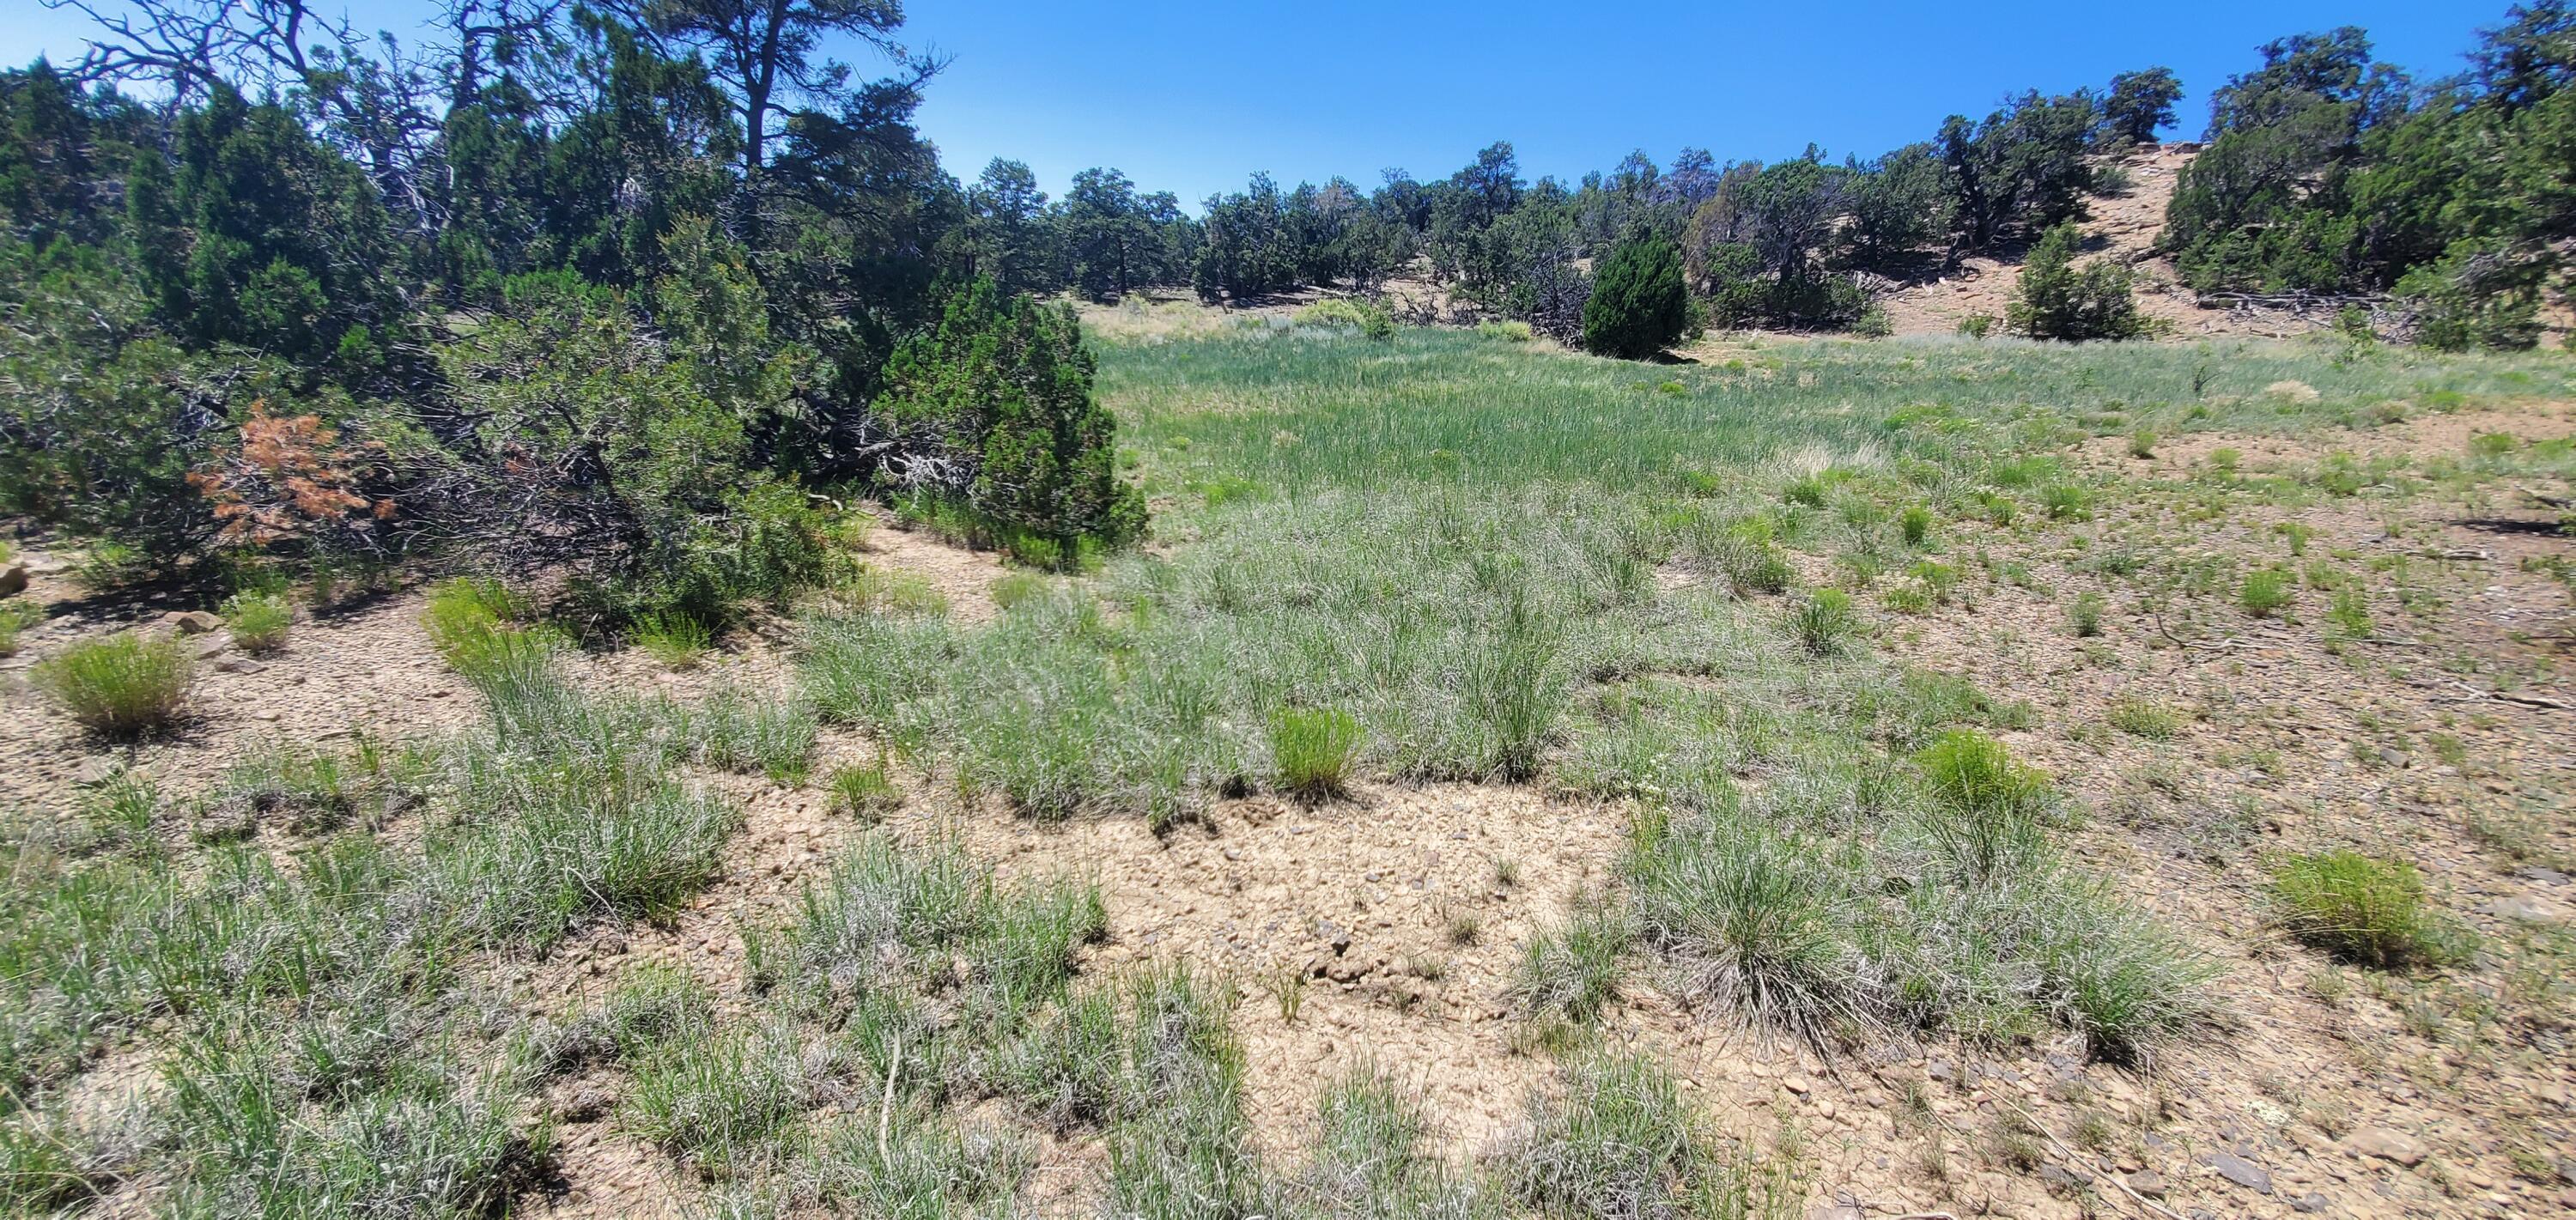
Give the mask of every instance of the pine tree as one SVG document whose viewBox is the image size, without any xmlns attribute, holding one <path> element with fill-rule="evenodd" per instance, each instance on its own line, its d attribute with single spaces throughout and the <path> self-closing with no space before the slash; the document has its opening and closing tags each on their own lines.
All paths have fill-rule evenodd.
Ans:
<svg viewBox="0 0 2576 1220">
<path fill-rule="evenodd" d="M 1681 338 L 1687 324 L 1687 303 L 1678 248 L 1664 238 L 1652 237 L 1629 240 L 1615 249 L 1596 276 L 1592 293 L 1583 310 L 1583 345 L 1593 353 L 1632 359 L 1648 359 Z"/>
</svg>

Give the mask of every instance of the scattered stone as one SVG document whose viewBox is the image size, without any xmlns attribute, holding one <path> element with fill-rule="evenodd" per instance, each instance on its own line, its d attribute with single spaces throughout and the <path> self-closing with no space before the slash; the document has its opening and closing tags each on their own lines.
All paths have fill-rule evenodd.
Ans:
<svg viewBox="0 0 2576 1220">
<path fill-rule="evenodd" d="M 29 581 L 29 574 L 25 564 L 11 564 L 4 570 L 0 570 L 0 597 L 13 596 L 25 590 Z"/>
<path fill-rule="evenodd" d="M 2230 1182 L 2265 1195 L 2273 1194 L 2273 1185 L 2268 1171 L 2239 1156 L 2225 1152 L 2205 1154 L 2200 1160 Z"/>
<path fill-rule="evenodd" d="M 1782 1085 L 1791 1093 L 1803 1096 L 1810 1092 L 1811 1086 L 1807 1080 L 1799 1076 L 1792 1075 L 1784 1079 Z"/>
<path fill-rule="evenodd" d="M 222 620 L 212 613 L 201 611 L 175 611 L 163 615 L 158 621 L 159 625 L 169 627 L 184 635 L 206 634 L 222 627 Z"/>
<path fill-rule="evenodd" d="M 2075 1190 L 2090 1185 L 2092 1181 L 2091 1175 L 2080 1170 L 2070 1169 L 2053 1162 L 2046 1162 L 2041 1165 L 2037 1175 L 2043 1183 L 2054 1189 Z"/>
<path fill-rule="evenodd" d="M 615 1106 L 616 1096 L 604 1086 L 587 1085 L 573 1091 L 565 1100 L 562 1107 L 562 1118 L 569 1123 L 591 1123 L 603 1117 Z"/>
<path fill-rule="evenodd" d="M 277 722 L 282 718 L 281 713 L 274 710 L 263 709 L 252 713 L 252 718 L 265 722 Z"/>
<path fill-rule="evenodd" d="M 94 755 L 84 759 L 76 769 L 73 778 L 75 784 L 84 786 L 102 783 L 112 778 L 125 768 L 115 756 Z"/>
<path fill-rule="evenodd" d="M 1928 1061 L 1925 1070 L 1926 1077 L 1933 1081 L 1946 1083 L 1956 1079 L 1956 1068 L 1945 1059 L 1933 1058 Z"/>
<path fill-rule="evenodd" d="M 2476 908 L 2482 913 L 2526 923 L 2541 924 L 2563 924 L 2569 921 L 2567 913 L 2551 904 L 2529 896 L 2513 896 L 2489 902 Z"/>
<path fill-rule="evenodd" d="M 2401 1133 L 2374 1127 L 2356 1130 L 2346 1140 L 2346 1147 L 2355 1154 L 2375 1157 L 2409 1167 L 2418 1165 L 2427 1153 L 2420 1143 Z"/>
<path fill-rule="evenodd" d="M 1350 932 L 1329 920 L 1318 920 L 1316 926 L 1317 935 L 1327 941 L 1336 956 L 1346 954 L 1352 942 Z"/>
<path fill-rule="evenodd" d="M 2127 1175 L 2125 1181 L 2130 1190 L 2143 1198 L 2156 1199 L 2164 1197 L 2167 1190 L 2167 1184 L 2160 1174 L 2153 1170 L 2141 1170 Z"/>
<path fill-rule="evenodd" d="M 2291 1206 L 2295 1211 L 2303 1213 L 2312 1213 L 2324 1211 L 2330 1205 L 2328 1200 L 2322 1193 L 2310 1192 L 2293 1200 Z"/>
<path fill-rule="evenodd" d="M 255 675 L 267 667 L 263 663 L 246 658 L 236 657 L 218 662 L 214 667 L 219 672 L 243 675 Z"/>
</svg>

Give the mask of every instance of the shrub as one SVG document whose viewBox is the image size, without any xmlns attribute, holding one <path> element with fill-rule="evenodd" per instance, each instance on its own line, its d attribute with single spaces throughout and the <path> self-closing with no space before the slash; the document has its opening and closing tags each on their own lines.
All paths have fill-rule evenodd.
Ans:
<svg viewBox="0 0 2576 1220">
<path fill-rule="evenodd" d="M 2153 455 L 2155 446 L 2159 438 L 2152 429 L 2140 428 L 2131 433 L 2128 439 L 2128 451 L 2132 457 L 2139 459 L 2150 459 Z"/>
<path fill-rule="evenodd" d="M 2145 331 L 2131 289 L 2131 272 L 2126 266 L 2101 258 L 2079 271 L 2071 265 L 2081 237 L 2078 227 L 2071 221 L 2050 229 L 2025 260 L 2015 298 L 2007 306 L 2006 318 L 2009 329 L 2032 338 L 2073 341 L 2130 339 Z"/>
<path fill-rule="evenodd" d="M 37 665 L 31 676 L 36 685 L 58 699 L 77 721 L 93 731 L 110 737 L 131 738 L 167 725 L 177 717 L 194 681 L 194 657 L 189 643 L 175 636 L 128 633 L 73 645 Z"/>
<path fill-rule="evenodd" d="M 934 327 L 900 345 L 885 367 L 886 387 L 874 410 L 914 451 L 941 458 L 954 473 L 940 490 L 962 496 L 982 518 L 1055 543 L 1059 562 L 1075 554 L 1079 538 L 1114 547 L 1140 535 L 1147 519 L 1143 494 L 1116 476 L 1116 420 L 1092 396 L 1095 363 L 1071 309 L 1004 295 L 981 276 L 948 298 Z"/>
<path fill-rule="evenodd" d="M 473 647 L 505 623 L 524 621 L 533 613 L 527 601 L 499 581 L 486 578 L 457 577 L 432 587 L 421 620 L 434 648 L 454 666 L 460 650 Z"/>
<path fill-rule="evenodd" d="M 1852 325 L 1852 333 L 1863 338 L 1884 338 L 1893 334 L 1893 326 L 1889 313 L 1883 305 L 1872 304 L 1864 308 Z"/>
<path fill-rule="evenodd" d="M 1382 306 L 1375 303 L 1347 298 L 1335 298 L 1316 302 L 1299 310 L 1294 320 L 1301 325 L 1352 329 L 1371 339 L 1386 340 L 1394 337 L 1397 327 L 1392 315 Z"/>
<path fill-rule="evenodd" d="M 1310 802 L 1342 794 L 1363 735 L 1358 721 L 1348 713 L 1337 709 L 1284 708 L 1273 721 L 1271 738 L 1279 785 L 1284 790 Z"/>
<path fill-rule="evenodd" d="M 293 610 L 284 598 L 275 595 L 245 592 L 230 597 L 221 608 L 222 615 L 227 621 L 233 642 L 248 653 L 272 652 L 284 646 L 293 621 Z"/>
<path fill-rule="evenodd" d="M 1477 325 L 1476 332 L 1482 338 L 1507 342 L 1520 343 L 1529 342 L 1535 338 L 1535 333 L 1529 322 L 1518 320 L 1485 321 Z"/>
<path fill-rule="evenodd" d="M 1788 611 L 1785 626 L 1789 634 L 1810 655 L 1825 656 L 1841 652 L 1848 638 L 1858 630 L 1858 618 L 1849 595 L 1838 589 L 1819 589 L 1811 592 Z"/>
<path fill-rule="evenodd" d="M 2275 869 L 2271 889 L 2285 926 L 2301 940 L 2344 960 L 2384 968 L 2416 963 L 2437 964 L 2464 958 L 2469 948 L 2465 934 L 2426 910 L 2424 884 L 2412 863 L 2371 857 L 2345 849 L 2326 853 L 2294 857 Z"/>
<path fill-rule="evenodd" d="M 1970 339 L 1982 340 L 1989 336 L 1994 320 L 1990 315 L 1977 314 L 1962 318 L 1957 325 L 1957 333 Z"/>
<path fill-rule="evenodd" d="M 2291 573 L 2279 568 L 2265 568 L 2248 573 L 2240 586 L 2237 601 L 2247 613 L 2256 617 L 2268 617 L 2291 605 L 2294 598 Z"/>
<path fill-rule="evenodd" d="M 1631 240 L 1615 248 L 1596 274 L 1593 293 L 1583 310 L 1583 347 L 1596 354 L 1629 359 L 1651 358 L 1682 337 L 1689 317 L 1679 249 L 1664 239 L 1651 237 Z"/>
</svg>

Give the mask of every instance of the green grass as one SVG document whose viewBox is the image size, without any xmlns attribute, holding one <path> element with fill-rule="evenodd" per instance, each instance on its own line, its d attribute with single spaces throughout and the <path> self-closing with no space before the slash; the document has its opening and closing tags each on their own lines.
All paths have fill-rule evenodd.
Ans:
<svg viewBox="0 0 2576 1220">
<path fill-rule="evenodd" d="M 228 626 L 233 642 L 247 653 L 264 654 L 283 649 L 293 624 L 294 612 L 291 603 L 281 595 L 246 592 L 236 594 L 226 600 L 220 611 Z"/>
<path fill-rule="evenodd" d="M 2303 941 L 2345 961 L 2384 968 L 2460 961 L 2473 951 L 2465 930 L 2434 913 L 2419 872 L 2410 862 L 2372 857 L 2347 850 L 2292 857 L 2275 868 L 2270 887 L 2284 926 Z"/>
<path fill-rule="evenodd" d="M 1627 954 L 1638 938 L 1627 911 L 1613 904 L 1586 908 L 1578 913 L 1561 928 L 1536 934 L 1528 941 L 1509 981 L 1508 992 L 1524 1020 L 1540 1023 L 1563 1022 L 1579 1025 L 1592 1022 L 1618 997 L 1620 984 L 1628 971 Z"/>
<path fill-rule="evenodd" d="M 1274 719 L 1271 730 L 1271 747 L 1279 788 L 1305 800 L 1316 801 L 1343 795 L 1364 736 L 1356 719 L 1349 714 L 1335 709 L 1283 708 Z"/>
<path fill-rule="evenodd" d="M 2274 616 L 2295 602 L 2293 574 L 2282 568 L 2264 568 L 2247 573 L 2240 585 L 2237 594 L 2238 605 L 2249 615 L 2260 618 Z"/>
<path fill-rule="evenodd" d="M 873 820 L 900 806 L 904 795 L 891 778 L 885 760 L 881 759 L 874 763 L 865 765 L 845 765 L 834 769 L 827 782 L 833 811 L 844 815 Z"/>
<path fill-rule="evenodd" d="M 712 646 L 713 634 L 707 625 L 684 611 L 666 610 L 644 616 L 631 630 L 631 642 L 665 667 L 676 670 L 695 668 Z"/>
<path fill-rule="evenodd" d="M 14 656 L 19 651 L 21 632 L 43 620 L 45 616 L 42 608 L 29 601 L 15 598 L 0 600 L 0 657 Z"/>
<path fill-rule="evenodd" d="M 81 725 L 105 737 L 127 739 L 166 728 L 179 718 L 194 681 L 195 660 L 191 644 L 175 635 L 130 632 L 70 645 L 35 665 L 30 677 L 35 685 L 53 697 Z"/>
</svg>

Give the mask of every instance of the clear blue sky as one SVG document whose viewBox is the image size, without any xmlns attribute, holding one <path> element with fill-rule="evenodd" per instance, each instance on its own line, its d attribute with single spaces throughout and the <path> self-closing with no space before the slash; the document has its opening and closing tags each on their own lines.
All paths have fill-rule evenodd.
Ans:
<svg viewBox="0 0 2576 1220">
<path fill-rule="evenodd" d="M 2184 0 L 2097 6 L 2054 0 L 1986 0 L 1978 4 L 1659 0 L 1649 3 L 1176 0 L 908 0 L 907 39 L 955 58 L 930 90 L 920 120 L 952 172 L 969 179 L 996 154 L 1028 161 L 1051 194 L 1088 165 L 1123 168 L 1144 189 L 1171 189 L 1190 205 L 1265 168 L 1286 184 L 1340 173 L 1373 187 L 1381 169 L 1397 165 L 1425 178 L 1450 172 L 1495 138 L 1514 142 L 1526 173 L 1574 179 L 1642 147 L 1662 165 L 1683 145 L 1706 147 L 1723 159 L 1793 156 L 1809 142 L 1867 156 L 1929 135 L 1949 112 L 1983 114 L 2005 92 L 2098 86 L 2118 71 L 2163 63 L 2187 84 L 2180 137 L 2199 133 L 2209 88 L 2255 63 L 2254 46 L 2287 33 L 2358 23 L 2371 31 L 2380 55 L 2425 78 L 2457 71 L 2478 27 L 2500 23 L 2508 0 Z M 0 0 L 0 59 L 24 64 L 41 51 L 67 61 L 79 54 L 83 21 L 30 0 Z M 348 4 L 362 24 L 415 38 L 428 0 Z"/>
</svg>

